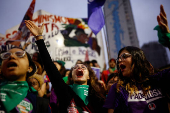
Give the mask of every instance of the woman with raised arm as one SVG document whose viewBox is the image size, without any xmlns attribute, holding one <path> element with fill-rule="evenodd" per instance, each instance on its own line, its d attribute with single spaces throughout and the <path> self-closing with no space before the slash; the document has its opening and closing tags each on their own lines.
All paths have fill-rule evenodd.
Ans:
<svg viewBox="0 0 170 113">
<path fill-rule="evenodd" d="M 45 69 L 48 75 L 58 99 L 59 105 L 59 110 L 61 113 L 65 113 L 73 111 L 77 113 L 84 113 L 82 112 L 91 113 L 105 113 L 105 109 L 101 107 L 103 106 L 105 96 L 103 92 L 102 87 L 95 76 L 94 72 L 90 67 L 85 65 L 86 64 L 76 64 L 72 69 L 69 76 L 70 86 L 65 83 L 62 78 L 58 70 L 52 61 L 50 56 L 44 43 L 43 37 L 42 36 L 44 25 L 44 23 L 41 27 L 37 27 L 33 22 L 28 20 L 29 21 L 25 21 L 27 27 L 32 33 L 35 37 L 37 41 L 36 41 Z"/>
<path fill-rule="evenodd" d="M 114 84 L 111 88 L 109 92 L 105 102 L 104 107 L 108 109 L 108 113 L 169 113 L 168 107 L 168 103 L 167 99 L 170 95 L 170 86 L 169 88 L 170 82 L 170 69 L 164 70 L 157 73 L 155 73 L 153 67 L 148 61 L 145 56 L 143 51 L 136 47 L 128 46 L 123 48 L 119 51 L 117 61 L 117 65 L 119 72 L 119 79 L 118 83 Z M 161 6 L 161 12 L 159 17 L 158 18 L 158 23 L 164 26 L 160 29 L 165 28 L 165 25 L 167 25 L 167 20 L 165 24 L 166 17 L 163 8 L 163 6 Z M 161 18 L 165 21 L 159 21 L 160 19 Z"/>
</svg>

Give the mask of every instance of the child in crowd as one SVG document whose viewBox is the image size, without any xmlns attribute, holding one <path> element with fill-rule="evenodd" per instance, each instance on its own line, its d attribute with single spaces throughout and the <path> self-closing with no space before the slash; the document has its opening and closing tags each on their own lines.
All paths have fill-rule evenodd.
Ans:
<svg viewBox="0 0 170 113">
<path fill-rule="evenodd" d="M 43 84 L 44 84 L 44 81 L 43 76 L 36 74 L 35 74 L 31 76 L 27 79 L 27 81 L 29 85 L 30 86 L 31 86 L 36 90 L 38 91 L 38 95 L 39 97 L 43 97 L 45 93 L 46 92 L 41 89 Z"/>
<path fill-rule="evenodd" d="M 104 70 L 102 73 L 101 78 L 102 81 L 106 84 L 108 78 L 111 73 L 116 73 L 117 72 L 116 65 L 116 60 L 112 58 L 109 60 L 109 69 L 108 70 Z"/>
</svg>

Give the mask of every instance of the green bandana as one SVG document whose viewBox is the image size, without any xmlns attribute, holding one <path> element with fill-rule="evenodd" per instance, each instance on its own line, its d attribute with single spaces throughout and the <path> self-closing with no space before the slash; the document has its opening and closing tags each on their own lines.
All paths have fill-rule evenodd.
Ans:
<svg viewBox="0 0 170 113">
<path fill-rule="evenodd" d="M 64 82 L 67 83 L 68 79 L 68 76 L 64 76 L 66 77 L 63 77 Z"/>
<path fill-rule="evenodd" d="M 26 96 L 29 89 L 28 83 L 25 81 L 15 81 L 11 82 L 9 81 L 7 82 L 8 81 L 1 83 L 0 86 L 0 91 L 1 101 L 4 106 L 6 111 L 8 112 L 15 108 Z"/>
<path fill-rule="evenodd" d="M 168 47 L 170 46 L 170 33 L 163 33 L 159 25 L 158 25 L 153 29 L 158 31 L 159 43 L 161 43 L 163 46 Z"/>
<path fill-rule="evenodd" d="M 88 95 L 89 85 L 84 85 L 72 84 L 74 85 L 70 85 L 70 86 L 77 95 L 83 100 L 86 105 L 89 103 L 88 99 Z"/>
<path fill-rule="evenodd" d="M 113 72 L 116 70 L 116 67 L 112 68 L 111 68 Z"/>
<path fill-rule="evenodd" d="M 35 94 L 36 95 L 38 95 L 38 91 L 36 90 L 31 86 L 31 88 L 29 85 L 29 92 L 31 92 Z"/>
</svg>

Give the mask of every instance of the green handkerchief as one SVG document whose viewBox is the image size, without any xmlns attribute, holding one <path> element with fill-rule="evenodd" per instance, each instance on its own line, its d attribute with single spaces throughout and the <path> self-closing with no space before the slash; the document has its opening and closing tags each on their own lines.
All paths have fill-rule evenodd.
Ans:
<svg viewBox="0 0 170 113">
<path fill-rule="evenodd" d="M 72 84 L 74 85 L 70 86 L 77 95 L 83 100 L 86 105 L 87 105 L 89 101 L 88 102 L 88 97 L 89 85 L 84 85 Z"/>
<path fill-rule="evenodd" d="M 9 112 L 17 106 L 26 96 L 29 89 L 28 83 L 25 81 L 17 81 L 9 82 L 11 81 L 7 81 L 0 84 L 0 91 L 1 101 L 7 112 L 7 113 Z"/>
</svg>

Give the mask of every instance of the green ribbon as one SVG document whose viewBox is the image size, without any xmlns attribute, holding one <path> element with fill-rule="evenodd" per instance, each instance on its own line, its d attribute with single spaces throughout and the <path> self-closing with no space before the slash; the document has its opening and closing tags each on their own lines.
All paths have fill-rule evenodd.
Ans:
<svg viewBox="0 0 170 113">
<path fill-rule="evenodd" d="M 0 84 L 0 91 L 1 101 L 7 112 L 8 113 L 18 105 L 26 96 L 29 89 L 28 83 L 25 81 L 17 81 L 9 82 L 11 81 L 7 81 Z"/>
<path fill-rule="evenodd" d="M 159 25 L 158 25 L 153 29 L 158 31 L 159 44 L 160 43 L 164 46 L 170 48 L 170 33 L 163 33 Z"/>
<path fill-rule="evenodd" d="M 70 86 L 73 90 L 83 101 L 86 105 L 89 103 L 88 98 L 89 85 L 84 85 L 72 84 L 74 85 L 70 85 Z"/>
</svg>

